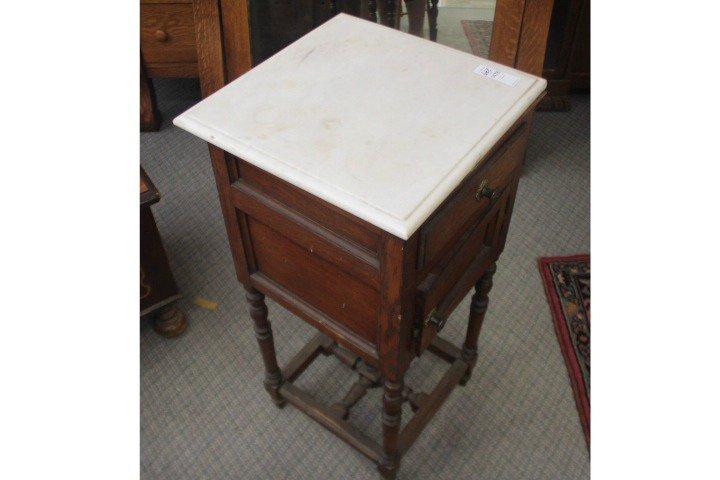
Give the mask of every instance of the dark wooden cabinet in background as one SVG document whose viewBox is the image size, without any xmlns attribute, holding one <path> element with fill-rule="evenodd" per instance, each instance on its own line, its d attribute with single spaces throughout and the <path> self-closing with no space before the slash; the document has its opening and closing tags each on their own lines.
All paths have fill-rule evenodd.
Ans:
<svg viewBox="0 0 720 480">
<path fill-rule="evenodd" d="M 331 17 L 333 13 L 330 0 L 298 0 L 290 2 L 278 0 L 263 1 L 249 0 L 250 21 L 253 27 L 251 31 L 251 38 L 253 57 L 256 63 L 261 62 L 308 32 Z"/>
<path fill-rule="evenodd" d="M 291 2 L 279 0 L 248 0 L 251 26 L 251 35 L 254 64 L 261 62 L 323 23 L 339 12 L 347 13 L 361 18 L 378 19 L 384 24 L 400 17 L 392 14 L 398 9 L 400 2 L 393 0 L 297 0 Z"/>
<path fill-rule="evenodd" d="M 150 78 L 163 77 L 194 77 L 198 76 L 197 63 L 197 54 L 192 0 L 141 0 L 140 7 L 140 23 L 141 51 L 146 71 Z"/>
<path fill-rule="evenodd" d="M 157 131 L 161 122 L 155 105 L 152 78 L 202 77 L 204 76 L 203 67 L 210 61 L 221 61 L 213 58 L 214 53 L 212 45 L 216 35 L 221 35 L 223 42 L 221 53 L 224 57 L 229 82 L 251 68 L 252 62 L 250 42 L 247 0 L 140 0 L 141 61 L 141 131 Z M 207 25 L 216 25 L 216 20 L 220 28 L 217 32 L 208 29 Z"/>
<path fill-rule="evenodd" d="M 570 107 L 569 92 L 574 91 L 590 91 L 590 0 L 555 0 L 551 20 L 542 75 L 548 82 L 548 94 L 539 107 L 540 110 L 565 110 Z"/>
</svg>

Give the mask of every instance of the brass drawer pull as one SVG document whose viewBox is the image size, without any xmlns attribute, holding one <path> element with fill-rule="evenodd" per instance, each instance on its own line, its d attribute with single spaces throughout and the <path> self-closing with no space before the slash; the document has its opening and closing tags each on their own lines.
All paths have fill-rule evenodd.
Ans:
<svg viewBox="0 0 720 480">
<path fill-rule="evenodd" d="M 475 195 L 476 200 L 480 201 L 484 198 L 493 199 L 498 196 L 498 190 L 491 188 L 488 179 L 484 179 L 480 184 L 477 189 Z"/>
</svg>

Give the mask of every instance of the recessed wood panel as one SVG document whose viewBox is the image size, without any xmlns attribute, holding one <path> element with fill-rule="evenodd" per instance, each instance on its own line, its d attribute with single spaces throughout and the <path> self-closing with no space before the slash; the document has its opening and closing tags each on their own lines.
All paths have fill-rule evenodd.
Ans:
<svg viewBox="0 0 720 480">
<path fill-rule="evenodd" d="M 353 243 L 338 235 L 334 232 L 312 221 L 271 197 L 242 181 L 233 183 L 233 198 L 235 206 L 252 217 L 261 218 L 265 224 L 302 248 L 323 259 L 333 264 L 352 276 L 376 289 L 379 284 L 379 263 L 378 259 Z"/>
<path fill-rule="evenodd" d="M 377 291 L 343 271 L 335 265 L 306 250 L 274 230 L 253 218 L 248 216 L 248 224 L 257 270 L 308 304 L 327 315 L 331 319 L 375 345 L 377 337 L 377 326 L 379 295 Z"/>
</svg>

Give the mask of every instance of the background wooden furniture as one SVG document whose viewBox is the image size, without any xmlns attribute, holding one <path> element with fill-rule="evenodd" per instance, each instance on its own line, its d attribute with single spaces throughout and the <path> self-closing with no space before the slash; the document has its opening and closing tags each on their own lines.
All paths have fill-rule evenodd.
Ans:
<svg viewBox="0 0 720 480">
<path fill-rule="evenodd" d="M 197 55 L 195 29 L 192 0 L 140 0 L 140 32 L 141 52 L 149 78 L 162 77 L 197 77 Z"/>
<path fill-rule="evenodd" d="M 154 100 L 154 94 L 151 82 L 151 78 L 186 77 L 197 77 L 203 75 L 198 66 L 198 56 L 205 55 L 203 29 L 202 24 L 211 20 L 208 15 L 215 15 L 222 28 L 223 44 L 223 54 L 226 58 L 228 80 L 232 80 L 250 68 L 252 63 L 250 47 L 247 0 L 216 0 L 210 5 L 206 1 L 190 0 L 140 0 L 141 59 L 141 131 L 154 131 L 159 128 L 160 122 Z"/>
<path fill-rule="evenodd" d="M 154 327 L 157 333 L 167 337 L 174 337 L 183 333 L 187 325 L 186 319 L 183 312 L 173 303 L 180 298 L 179 292 L 170 268 L 162 241 L 150 207 L 160 199 L 159 192 L 141 167 L 140 174 L 140 308 L 140 317 L 154 317 Z"/>
<path fill-rule="evenodd" d="M 140 64 L 140 130 L 144 132 L 147 131 L 155 131 L 159 130 L 161 123 L 161 117 L 157 107 L 154 89 L 150 81 L 147 76 L 141 57 Z"/>
<path fill-rule="evenodd" d="M 222 39 L 219 55 L 225 57 L 226 80 L 230 81 L 326 21 L 340 11 L 398 28 L 402 0 L 300 0 L 289 2 L 275 2 L 251 0 L 215 0 L 211 3 L 195 0 L 140 0 L 141 40 L 141 131 L 153 131 L 159 129 L 160 121 L 154 102 L 152 78 L 171 77 L 203 77 L 200 64 L 208 62 L 204 55 L 215 55 L 212 44 L 208 44 L 199 23 L 208 21 L 208 15 L 217 15 L 221 27 L 219 33 Z M 539 76 L 543 62 L 553 0 L 497 0 L 490 59 Z M 427 11 L 431 40 L 437 37 L 438 0 L 411 0 L 404 2 L 409 16 L 411 33 L 417 33 L 422 24 L 418 17 Z"/>
<path fill-rule="evenodd" d="M 325 24 L 317 31 L 262 65 L 258 70 L 175 119 L 175 124 L 234 153 L 209 146 L 237 275 L 243 284 L 265 368 L 265 387 L 276 405 L 293 404 L 375 462 L 385 478 L 395 478 L 401 459 L 456 385 L 468 381 L 477 358 L 477 342 L 486 309 L 496 260 L 504 247 L 533 114 L 546 82 L 512 71 L 522 83 L 517 89 L 496 89 L 493 80 L 480 77 L 474 57 L 448 56 L 447 50 L 342 15 Z M 288 181 L 308 168 L 317 191 L 329 192 L 316 177 L 321 163 L 337 171 L 338 164 L 328 160 L 339 144 L 317 140 L 320 126 L 330 129 L 348 120 L 353 126 L 335 133 L 351 151 L 341 162 L 343 172 L 357 168 L 374 181 L 391 171 L 406 177 L 405 157 L 391 161 L 377 147 L 385 144 L 388 125 L 407 134 L 409 125 L 420 127 L 413 138 L 419 141 L 429 123 L 437 124 L 437 118 L 418 123 L 411 110 L 403 118 L 375 110 L 360 94 L 385 104 L 400 96 L 399 103 L 407 105 L 421 87 L 409 93 L 406 86 L 417 72 L 416 58 L 453 65 L 438 77 L 446 87 L 430 105 L 432 112 L 446 108 L 485 127 L 488 137 L 471 127 L 457 130 L 436 148 L 443 152 L 464 137 L 459 155 L 469 159 L 464 179 L 450 180 L 458 175 L 440 175 L 440 184 L 425 174 L 437 168 L 436 152 L 422 156 L 413 140 L 406 145 L 425 185 L 406 206 L 413 214 L 387 218 L 388 205 L 371 205 L 357 216 L 338 206 L 342 198 L 358 199 L 358 192 L 335 196 L 335 204 Z M 332 354 L 358 374 L 358 380 L 342 400 L 327 407 L 293 383 L 319 354 Z M 277 362 L 265 294 L 321 331 L 282 370 Z M 383 386 L 383 437 L 380 445 L 346 421 L 347 413 L 369 388 Z M 427 350 L 449 363 L 449 369 L 431 393 L 417 392 L 404 383 L 404 375 L 414 358 Z M 225 80 L 219 22 L 204 23 L 206 39 L 215 39 L 205 74 L 201 76 L 205 97 L 222 86 Z M 467 334 L 461 350 L 438 336 L 452 311 L 474 285 L 474 291 Z M 387 56 L 380 76 L 395 87 L 368 91 L 368 66 L 381 50 Z M 331 85 L 340 93 L 326 111 L 318 100 Z M 416 413 L 401 430 L 401 406 L 406 400 Z M 345 193 L 348 175 L 327 177 L 344 184 L 336 190 Z M 456 80 L 466 87 L 462 98 L 454 96 Z M 388 192 L 384 182 L 371 193 L 372 198 Z M 362 166 L 379 164 L 381 158 L 385 174 Z M 293 111 L 302 118 L 287 122 L 286 111 Z M 285 180 L 267 171 L 285 168 Z M 473 157 L 474 148 L 483 148 L 481 158 Z M 470 90 L 478 102 L 464 101 Z M 384 41 L 363 42 L 375 34 Z M 254 163 L 238 157 L 244 150 Z M 391 175 L 389 186 L 402 188 Z M 338 68 L 323 71 L 327 61 Z M 374 156 L 359 155 L 367 147 Z M 452 170 L 459 164 L 448 158 Z M 471 131 L 469 139 L 458 130 Z M 361 172 L 352 177 L 359 183 Z"/>
<path fill-rule="evenodd" d="M 535 75 L 541 76 L 552 9 L 553 0 L 497 0 L 489 56 L 491 60 L 504 64 Z"/>
<path fill-rule="evenodd" d="M 547 45 L 545 61 L 542 76 L 548 80 L 548 94 L 538 108 L 544 110 L 566 110 L 570 107 L 569 92 L 574 91 L 590 91 L 590 0 L 555 0 Z"/>
<path fill-rule="evenodd" d="M 418 4 L 427 10 L 430 29 L 430 37 L 434 40 L 437 34 L 436 25 L 438 1 L 404 0 L 301 0 L 292 2 L 270 2 L 250 1 L 251 34 L 255 63 L 262 61 L 326 21 L 338 12 L 344 12 L 397 28 L 399 24 L 401 3 L 405 4 L 408 14 L 418 15 Z M 497 0 L 489 59 L 533 74 L 541 76 L 553 4 L 553 0 Z M 411 22 L 411 28 L 418 22 Z"/>
</svg>

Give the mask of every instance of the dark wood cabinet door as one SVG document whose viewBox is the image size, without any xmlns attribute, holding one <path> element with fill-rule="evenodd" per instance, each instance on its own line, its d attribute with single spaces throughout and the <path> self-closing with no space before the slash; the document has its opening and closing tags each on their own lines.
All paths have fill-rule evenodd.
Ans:
<svg viewBox="0 0 720 480">
<path fill-rule="evenodd" d="M 542 76 L 548 80 L 548 95 L 541 105 L 541 109 L 552 110 L 563 110 L 569 108 L 569 93 L 573 90 L 585 91 L 590 89 L 590 0 L 555 0 L 552 16 Z"/>
</svg>

